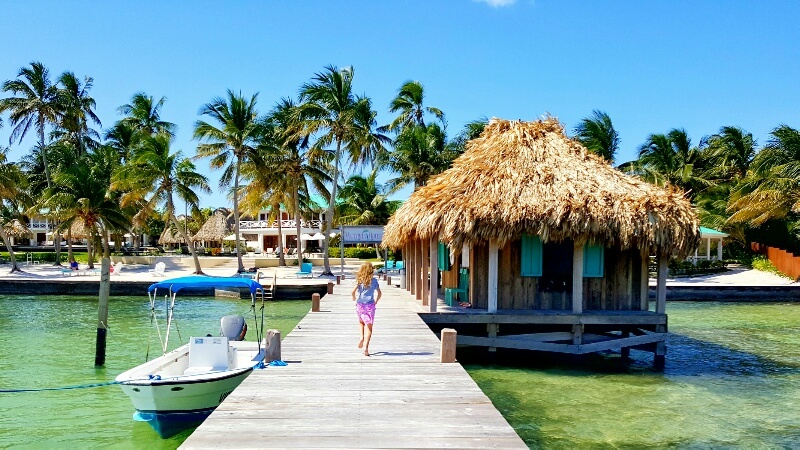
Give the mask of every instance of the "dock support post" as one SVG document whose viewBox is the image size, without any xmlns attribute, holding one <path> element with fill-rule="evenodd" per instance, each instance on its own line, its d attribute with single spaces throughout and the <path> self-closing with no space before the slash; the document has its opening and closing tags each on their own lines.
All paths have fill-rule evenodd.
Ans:
<svg viewBox="0 0 800 450">
<path fill-rule="evenodd" d="M 421 240 L 421 250 L 420 254 L 421 262 L 420 281 L 421 283 L 421 298 L 423 306 L 429 306 L 429 267 L 430 265 L 428 259 L 428 241 L 424 240 Z"/>
<path fill-rule="evenodd" d="M 328 282 L 327 287 L 327 294 L 333 294 L 334 284 L 333 282 Z"/>
<path fill-rule="evenodd" d="M 660 341 L 655 344 L 654 359 L 654 370 L 663 370 L 665 367 L 665 358 L 667 350 L 665 341 Z M 667 325 L 656 325 L 656 332 L 663 333 L 667 332 Z"/>
<path fill-rule="evenodd" d="M 498 334 L 499 328 L 499 324 L 497 323 L 488 323 L 487 326 L 488 337 L 491 338 L 496 338 Z M 488 351 L 492 353 L 496 353 L 497 349 L 496 347 L 488 347 Z"/>
<path fill-rule="evenodd" d="M 666 302 L 666 282 L 668 263 L 668 256 L 660 253 L 657 258 L 658 269 L 657 276 L 657 294 L 656 313 L 661 314 L 665 314 Z"/>
<path fill-rule="evenodd" d="M 498 257 L 499 247 L 497 241 L 491 238 L 489 242 L 488 269 L 488 304 L 487 311 L 490 313 L 496 313 L 498 308 Z"/>
<path fill-rule="evenodd" d="M 641 268 L 640 291 L 640 311 L 649 311 L 649 256 L 645 255 L 642 257 Z"/>
<path fill-rule="evenodd" d="M 430 272 L 430 285 L 429 292 L 430 298 L 429 303 L 430 307 L 429 311 L 432 313 L 437 311 L 439 278 L 438 255 L 438 237 L 432 237 L 429 244 Z"/>
<path fill-rule="evenodd" d="M 576 324 L 572 326 L 572 332 L 573 336 L 572 341 L 573 345 L 581 345 L 582 343 L 582 336 L 584 329 L 584 325 L 582 324 Z"/>
<path fill-rule="evenodd" d="M 625 360 L 629 359 L 630 355 L 630 347 L 624 347 L 620 349 L 621 355 L 621 357 Z M 621 336 L 623 337 L 621 338 L 626 338 L 630 336 L 630 332 L 628 331 L 622 331 Z"/>
<path fill-rule="evenodd" d="M 387 276 L 386 279 L 388 287 L 389 286 L 393 285 L 392 284 L 391 280 L 391 276 Z"/>
<path fill-rule="evenodd" d="M 101 260 L 101 278 L 99 292 L 98 315 L 96 342 L 95 366 L 103 366 L 105 362 L 107 335 L 108 311 L 110 288 L 110 258 L 104 256 Z"/>
<path fill-rule="evenodd" d="M 281 331 L 274 329 L 270 329 L 265 339 L 265 363 L 269 363 L 276 360 L 281 360 Z"/>
<path fill-rule="evenodd" d="M 455 329 L 449 328 L 445 328 L 441 330 L 441 340 L 440 363 L 454 363 L 456 360 L 456 351 L 457 333 Z"/>
<path fill-rule="evenodd" d="M 319 312 L 320 310 L 320 295 L 319 293 L 315 293 L 313 294 L 312 295 L 312 312 Z"/>
<path fill-rule="evenodd" d="M 583 306 L 583 263 L 584 257 L 583 253 L 584 245 L 575 243 L 573 253 L 572 297 L 572 310 L 574 314 L 582 314 Z"/>
<path fill-rule="evenodd" d="M 336 283 L 337 285 L 341 284 L 341 275 L 336 275 Z M 384 276 L 385 278 L 385 273 Z"/>
</svg>

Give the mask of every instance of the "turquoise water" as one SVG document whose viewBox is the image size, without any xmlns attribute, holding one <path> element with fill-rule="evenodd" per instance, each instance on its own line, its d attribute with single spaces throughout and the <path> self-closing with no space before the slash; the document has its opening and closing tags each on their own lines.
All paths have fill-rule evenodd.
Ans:
<svg viewBox="0 0 800 450">
<path fill-rule="evenodd" d="M 94 368 L 97 309 L 97 297 L 18 296 L 0 297 L 0 389 L 53 387 L 113 381 L 116 375 L 144 361 L 150 329 L 148 297 L 112 297 L 110 301 L 106 364 L 103 368 Z M 126 448 L 174 449 L 189 436 L 190 430 L 166 440 L 161 440 L 148 424 L 132 420 L 133 406 L 117 385 L 98 388 L 47 392 L 0 394 L 0 448 Z M 249 310 L 249 300 L 214 298 L 180 298 L 175 309 L 179 327 L 184 344 L 191 335 L 218 334 L 219 318 L 228 314 L 242 314 L 250 325 L 247 339 L 255 339 L 252 314 Z M 265 326 L 281 330 L 283 336 L 289 333 L 309 310 L 309 301 L 282 301 L 266 303 Z M 151 355 L 158 354 L 158 338 L 154 333 Z"/>
<path fill-rule="evenodd" d="M 466 364 L 468 371 L 531 448 L 800 448 L 800 304 L 669 303 L 671 336 L 665 372 L 653 372 L 651 355 L 634 351 L 631 365 L 622 365 L 616 355 L 593 357 L 575 361 L 531 353 L 514 354 L 513 360 L 494 365 Z M 144 361 L 149 326 L 147 297 L 114 297 L 110 303 L 107 366 L 98 370 L 93 366 L 97 299 L 93 297 L 0 297 L 0 389 L 48 387 L 110 381 L 119 373 Z M 0 448 L 176 448 L 189 435 L 189 431 L 162 441 L 147 424 L 132 421 L 133 406 L 117 386 L 81 390 L 0 395 Z M 248 316 L 249 302 L 244 300 L 196 298 L 180 301 L 177 310 L 182 337 L 218 332 L 220 316 L 233 313 Z M 309 301 L 280 301 L 267 304 L 266 323 L 286 335 L 309 310 Z"/>
<path fill-rule="evenodd" d="M 467 364 L 467 370 L 529 446 L 535 448 L 800 448 L 800 304 L 683 303 L 671 302 L 667 307 L 672 335 L 669 340 L 666 367 L 663 372 L 652 371 L 652 355 L 635 351 L 631 352 L 633 363 L 625 367 L 616 355 L 589 357 L 578 361 L 547 357 L 541 354 L 517 354 L 497 365 Z"/>
</svg>

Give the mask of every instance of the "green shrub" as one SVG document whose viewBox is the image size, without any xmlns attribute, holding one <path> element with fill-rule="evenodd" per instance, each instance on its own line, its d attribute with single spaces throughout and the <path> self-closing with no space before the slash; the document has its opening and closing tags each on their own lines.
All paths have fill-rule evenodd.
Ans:
<svg viewBox="0 0 800 450">
<path fill-rule="evenodd" d="M 751 265 L 752 268 L 758 270 L 770 273 L 772 273 L 785 278 L 790 278 L 789 276 L 779 271 L 775 265 L 764 255 L 760 255 L 753 258 Z"/>
<path fill-rule="evenodd" d="M 371 247 L 346 247 L 344 250 L 344 258 L 368 259 L 372 259 L 377 258 L 375 248 Z M 334 258 L 341 258 L 340 248 L 329 248 L 329 257 Z"/>
</svg>

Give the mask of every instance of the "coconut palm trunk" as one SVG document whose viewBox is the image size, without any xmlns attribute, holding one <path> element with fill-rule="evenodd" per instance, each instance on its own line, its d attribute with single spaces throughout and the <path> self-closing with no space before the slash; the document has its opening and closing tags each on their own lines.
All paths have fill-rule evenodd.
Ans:
<svg viewBox="0 0 800 450">
<path fill-rule="evenodd" d="M 242 154 L 237 152 L 237 159 L 234 183 L 234 194 L 233 198 L 234 208 L 234 218 L 235 222 L 234 226 L 235 236 L 235 242 L 238 265 L 238 272 L 244 272 L 244 267 L 241 253 L 240 242 L 240 222 L 239 199 L 239 189 Z"/>
<path fill-rule="evenodd" d="M 302 256 L 300 251 L 301 239 L 300 241 L 301 233 L 301 221 L 299 205 L 299 179 L 295 177 L 294 184 L 293 201 L 294 205 L 295 219 L 296 232 L 298 249 L 297 260 L 297 264 L 300 268 Z"/>
<path fill-rule="evenodd" d="M 70 227 L 67 231 L 67 239 L 68 255 L 68 259 L 70 262 L 74 259 L 73 250 L 72 240 L 71 225 Z"/>
<path fill-rule="evenodd" d="M 338 174 L 338 168 L 341 152 L 341 139 L 337 138 L 337 147 L 335 155 L 332 180 L 332 186 L 330 194 L 329 204 L 327 216 L 324 222 L 323 231 L 324 236 L 323 243 L 323 254 L 324 270 L 322 274 L 324 276 L 332 276 L 333 274 L 331 270 L 329 256 L 330 235 L 333 228 L 333 223 L 336 197 Z"/>
<path fill-rule="evenodd" d="M 0 237 L 3 241 L 8 251 L 9 255 L 10 262 L 12 266 L 10 273 L 19 272 L 23 271 L 18 267 L 13 249 L 10 243 L 10 239 L 5 230 L 1 225 L 0 228 Z"/>
<path fill-rule="evenodd" d="M 277 210 L 277 214 L 276 218 L 278 227 L 278 242 L 281 243 L 281 250 L 279 254 L 279 266 L 286 266 L 285 255 L 288 249 L 284 243 L 283 233 L 282 228 L 282 214 L 280 208 L 280 204 L 272 206 L 273 210 Z"/>
<path fill-rule="evenodd" d="M 167 208 L 168 220 L 182 236 L 192 256 L 195 267 L 195 271 L 194 274 L 198 275 L 202 275 L 204 274 L 200 265 L 198 256 L 194 248 L 191 244 L 187 234 L 184 228 L 180 226 L 174 213 L 174 206 L 171 191 L 167 196 Z"/>
</svg>

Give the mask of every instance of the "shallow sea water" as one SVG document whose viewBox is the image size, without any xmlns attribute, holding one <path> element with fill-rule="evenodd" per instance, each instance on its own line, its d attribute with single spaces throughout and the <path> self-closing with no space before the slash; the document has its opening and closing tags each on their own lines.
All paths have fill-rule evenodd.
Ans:
<svg viewBox="0 0 800 450">
<path fill-rule="evenodd" d="M 530 448 L 800 448 L 800 304 L 761 303 L 669 302 L 667 310 L 672 335 L 669 340 L 665 371 L 657 372 L 652 369 L 652 354 L 632 350 L 631 365 L 622 365 L 618 354 L 569 359 L 522 353 L 504 355 L 494 365 L 469 363 L 464 366 Z"/>
<path fill-rule="evenodd" d="M 159 355 L 159 339 L 149 322 L 149 303 L 145 295 L 134 297 L 112 297 L 109 306 L 109 327 L 105 368 L 94 368 L 97 310 L 97 297 L 23 296 L 0 296 L 0 389 L 47 388 L 113 381 L 116 375 L 145 361 L 149 333 L 152 329 L 150 357 Z M 168 439 L 160 439 L 147 423 L 132 421 L 133 406 L 117 385 L 97 388 L 27 393 L 0 393 L 0 448 L 127 448 L 174 449 L 192 433 L 187 431 Z M 176 305 L 176 316 L 183 343 L 191 336 L 217 335 L 219 331 L 219 318 L 228 314 L 240 314 L 246 318 L 249 328 L 246 340 L 255 339 L 255 328 L 249 300 L 214 298 L 180 298 Z M 283 336 L 289 333 L 309 310 L 311 301 L 278 301 L 265 304 L 265 327 L 279 329 Z M 173 348 L 179 344 L 171 339 Z"/>
</svg>

